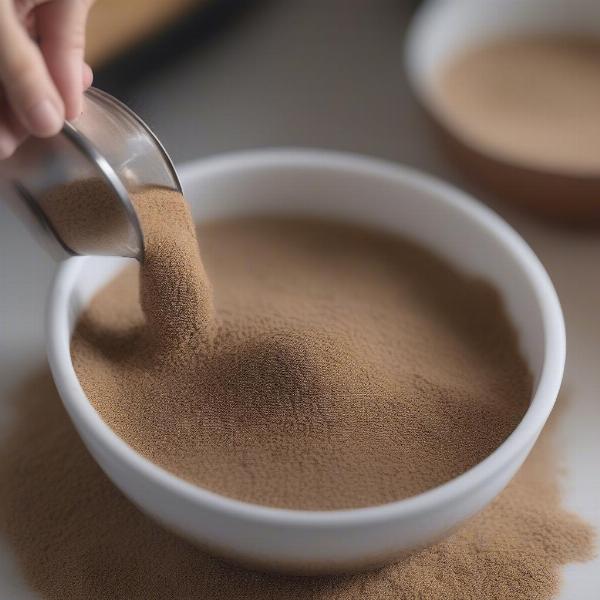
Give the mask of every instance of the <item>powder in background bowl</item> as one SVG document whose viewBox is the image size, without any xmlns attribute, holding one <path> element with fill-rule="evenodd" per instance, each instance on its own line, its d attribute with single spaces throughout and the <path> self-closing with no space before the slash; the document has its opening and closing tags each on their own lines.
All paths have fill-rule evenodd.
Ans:
<svg viewBox="0 0 600 600">
<path fill-rule="evenodd" d="M 448 60 L 440 69 L 435 100 L 447 126 L 462 140 L 492 156 L 529 167 L 582 175 L 600 175 L 600 39 L 557 35 L 538 36 L 532 35 L 497 40 L 467 49 Z"/>
<path fill-rule="evenodd" d="M 227 496 L 264 505 L 301 509 L 339 509 L 381 504 L 417 494 L 457 476 L 482 460 L 501 444 L 519 422 L 531 401 L 532 381 L 497 290 L 483 281 L 462 274 L 431 252 L 391 235 L 339 223 L 304 220 L 247 219 L 218 222 L 200 228 L 201 260 L 190 216 L 180 195 L 166 190 L 147 190 L 134 199 L 146 237 L 146 259 L 140 276 L 136 267 L 127 270 L 97 294 L 80 319 L 71 343 L 75 370 L 91 403 L 116 433 L 147 458 L 195 484 Z"/>
</svg>

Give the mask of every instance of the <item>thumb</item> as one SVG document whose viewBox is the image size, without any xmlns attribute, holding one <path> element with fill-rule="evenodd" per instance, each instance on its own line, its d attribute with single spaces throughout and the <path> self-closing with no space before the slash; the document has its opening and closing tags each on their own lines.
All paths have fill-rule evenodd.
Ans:
<svg viewBox="0 0 600 600">
<path fill-rule="evenodd" d="M 46 68 L 44 59 L 38 47 L 29 37 L 14 11 L 13 2 L 0 2 L 0 79 L 8 102 L 21 124 L 32 134 L 43 137 L 54 135 L 60 130 L 64 121 L 64 104 Z"/>
<path fill-rule="evenodd" d="M 40 46 L 50 73 L 60 93 L 65 104 L 66 119 L 74 119 L 81 113 L 83 88 L 82 73 L 84 66 L 85 32 L 87 17 L 92 2 L 88 0 L 54 0 L 35 7 L 37 32 L 40 38 Z"/>
</svg>

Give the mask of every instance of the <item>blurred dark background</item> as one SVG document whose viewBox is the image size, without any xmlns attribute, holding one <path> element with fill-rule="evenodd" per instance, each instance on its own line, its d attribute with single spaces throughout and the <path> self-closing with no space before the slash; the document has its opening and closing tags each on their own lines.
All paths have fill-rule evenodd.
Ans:
<svg viewBox="0 0 600 600">
<path fill-rule="evenodd" d="M 116 0 L 97 0 L 90 19 L 88 57 L 95 69 L 95 84 L 131 105 L 154 129 L 176 162 L 225 151 L 264 146 L 313 146 L 360 152 L 423 166 L 422 156 L 435 151 L 415 128 L 419 115 L 405 86 L 402 63 L 403 37 L 410 15 L 418 3 L 413 0 L 260 0 L 130 0 L 126 12 Z"/>
<path fill-rule="evenodd" d="M 122 3 L 111 0 L 96 0 L 90 18 L 88 29 L 87 59 L 95 68 L 95 85 L 125 100 L 136 85 L 158 70 L 163 69 L 192 51 L 197 51 L 231 30 L 246 15 L 254 10 L 260 0 L 184 0 L 164 1 L 130 0 L 129 9 L 123 14 Z M 135 4 L 139 5 L 134 10 L 130 7 Z"/>
</svg>

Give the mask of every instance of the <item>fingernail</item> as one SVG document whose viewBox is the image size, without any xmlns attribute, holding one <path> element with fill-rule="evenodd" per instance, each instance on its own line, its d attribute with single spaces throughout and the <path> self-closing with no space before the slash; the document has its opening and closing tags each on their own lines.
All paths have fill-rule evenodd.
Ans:
<svg viewBox="0 0 600 600">
<path fill-rule="evenodd" d="M 72 107 L 66 115 L 66 120 L 70 121 L 76 119 L 81 115 L 82 111 L 82 103 L 83 102 L 79 101 L 76 103 L 74 103 Z"/>
<path fill-rule="evenodd" d="M 28 127 L 32 133 L 39 135 L 52 135 L 58 133 L 64 123 L 61 115 L 55 106 L 48 100 L 43 100 L 30 108 L 27 112 Z"/>
<path fill-rule="evenodd" d="M 5 159 L 11 156 L 16 148 L 16 141 L 8 136 L 0 133 L 0 160 Z"/>
<path fill-rule="evenodd" d="M 92 85 L 94 76 L 92 68 L 86 63 L 83 63 L 82 72 L 82 80 L 84 89 L 88 88 Z"/>
</svg>

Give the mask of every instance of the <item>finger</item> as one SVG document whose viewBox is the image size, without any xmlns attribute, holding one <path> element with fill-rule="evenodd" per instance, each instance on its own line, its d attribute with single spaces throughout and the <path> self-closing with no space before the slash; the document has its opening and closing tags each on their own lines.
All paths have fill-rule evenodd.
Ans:
<svg viewBox="0 0 600 600">
<path fill-rule="evenodd" d="M 12 155 L 14 151 L 26 135 L 26 131 L 20 123 L 4 97 L 0 97 L 0 160 L 7 158 Z"/>
<path fill-rule="evenodd" d="M 64 101 L 66 118 L 73 119 L 81 113 L 83 85 L 82 74 L 85 40 L 85 27 L 91 2 L 87 0 L 55 0 L 38 6 L 35 10 L 36 14 L 36 24 L 42 52 L 51 75 Z"/>
<path fill-rule="evenodd" d="M 21 23 L 25 23 L 33 18 L 33 9 L 38 5 L 44 2 L 52 1 L 50 0 L 14 0 L 14 7 L 15 13 L 18 19 Z"/>
<path fill-rule="evenodd" d="M 92 69 L 89 64 L 85 63 L 84 62 L 82 70 L 82 81 L 84 90 L 88 89 L 92 85 L 93 81 L 93 73 Z"/>
<path fill-rule="evenodd" d="M 0 161 L 10 157 L 14 152 L 17 146 L 18 142 L 15 136 L 5 124 L 3 121 L 0 121 Z"/>
<path fill-rule="evenodd" d="M 32 134 L 43 137 L 54 135 L 61 129 L 64 119 L 64 105 L 48 71 L 39 49 L 29 37 L 15 14 L 12 2 L 0 2 L 0 77 L 8 103 L 24 127 Z"/>
</svg>

